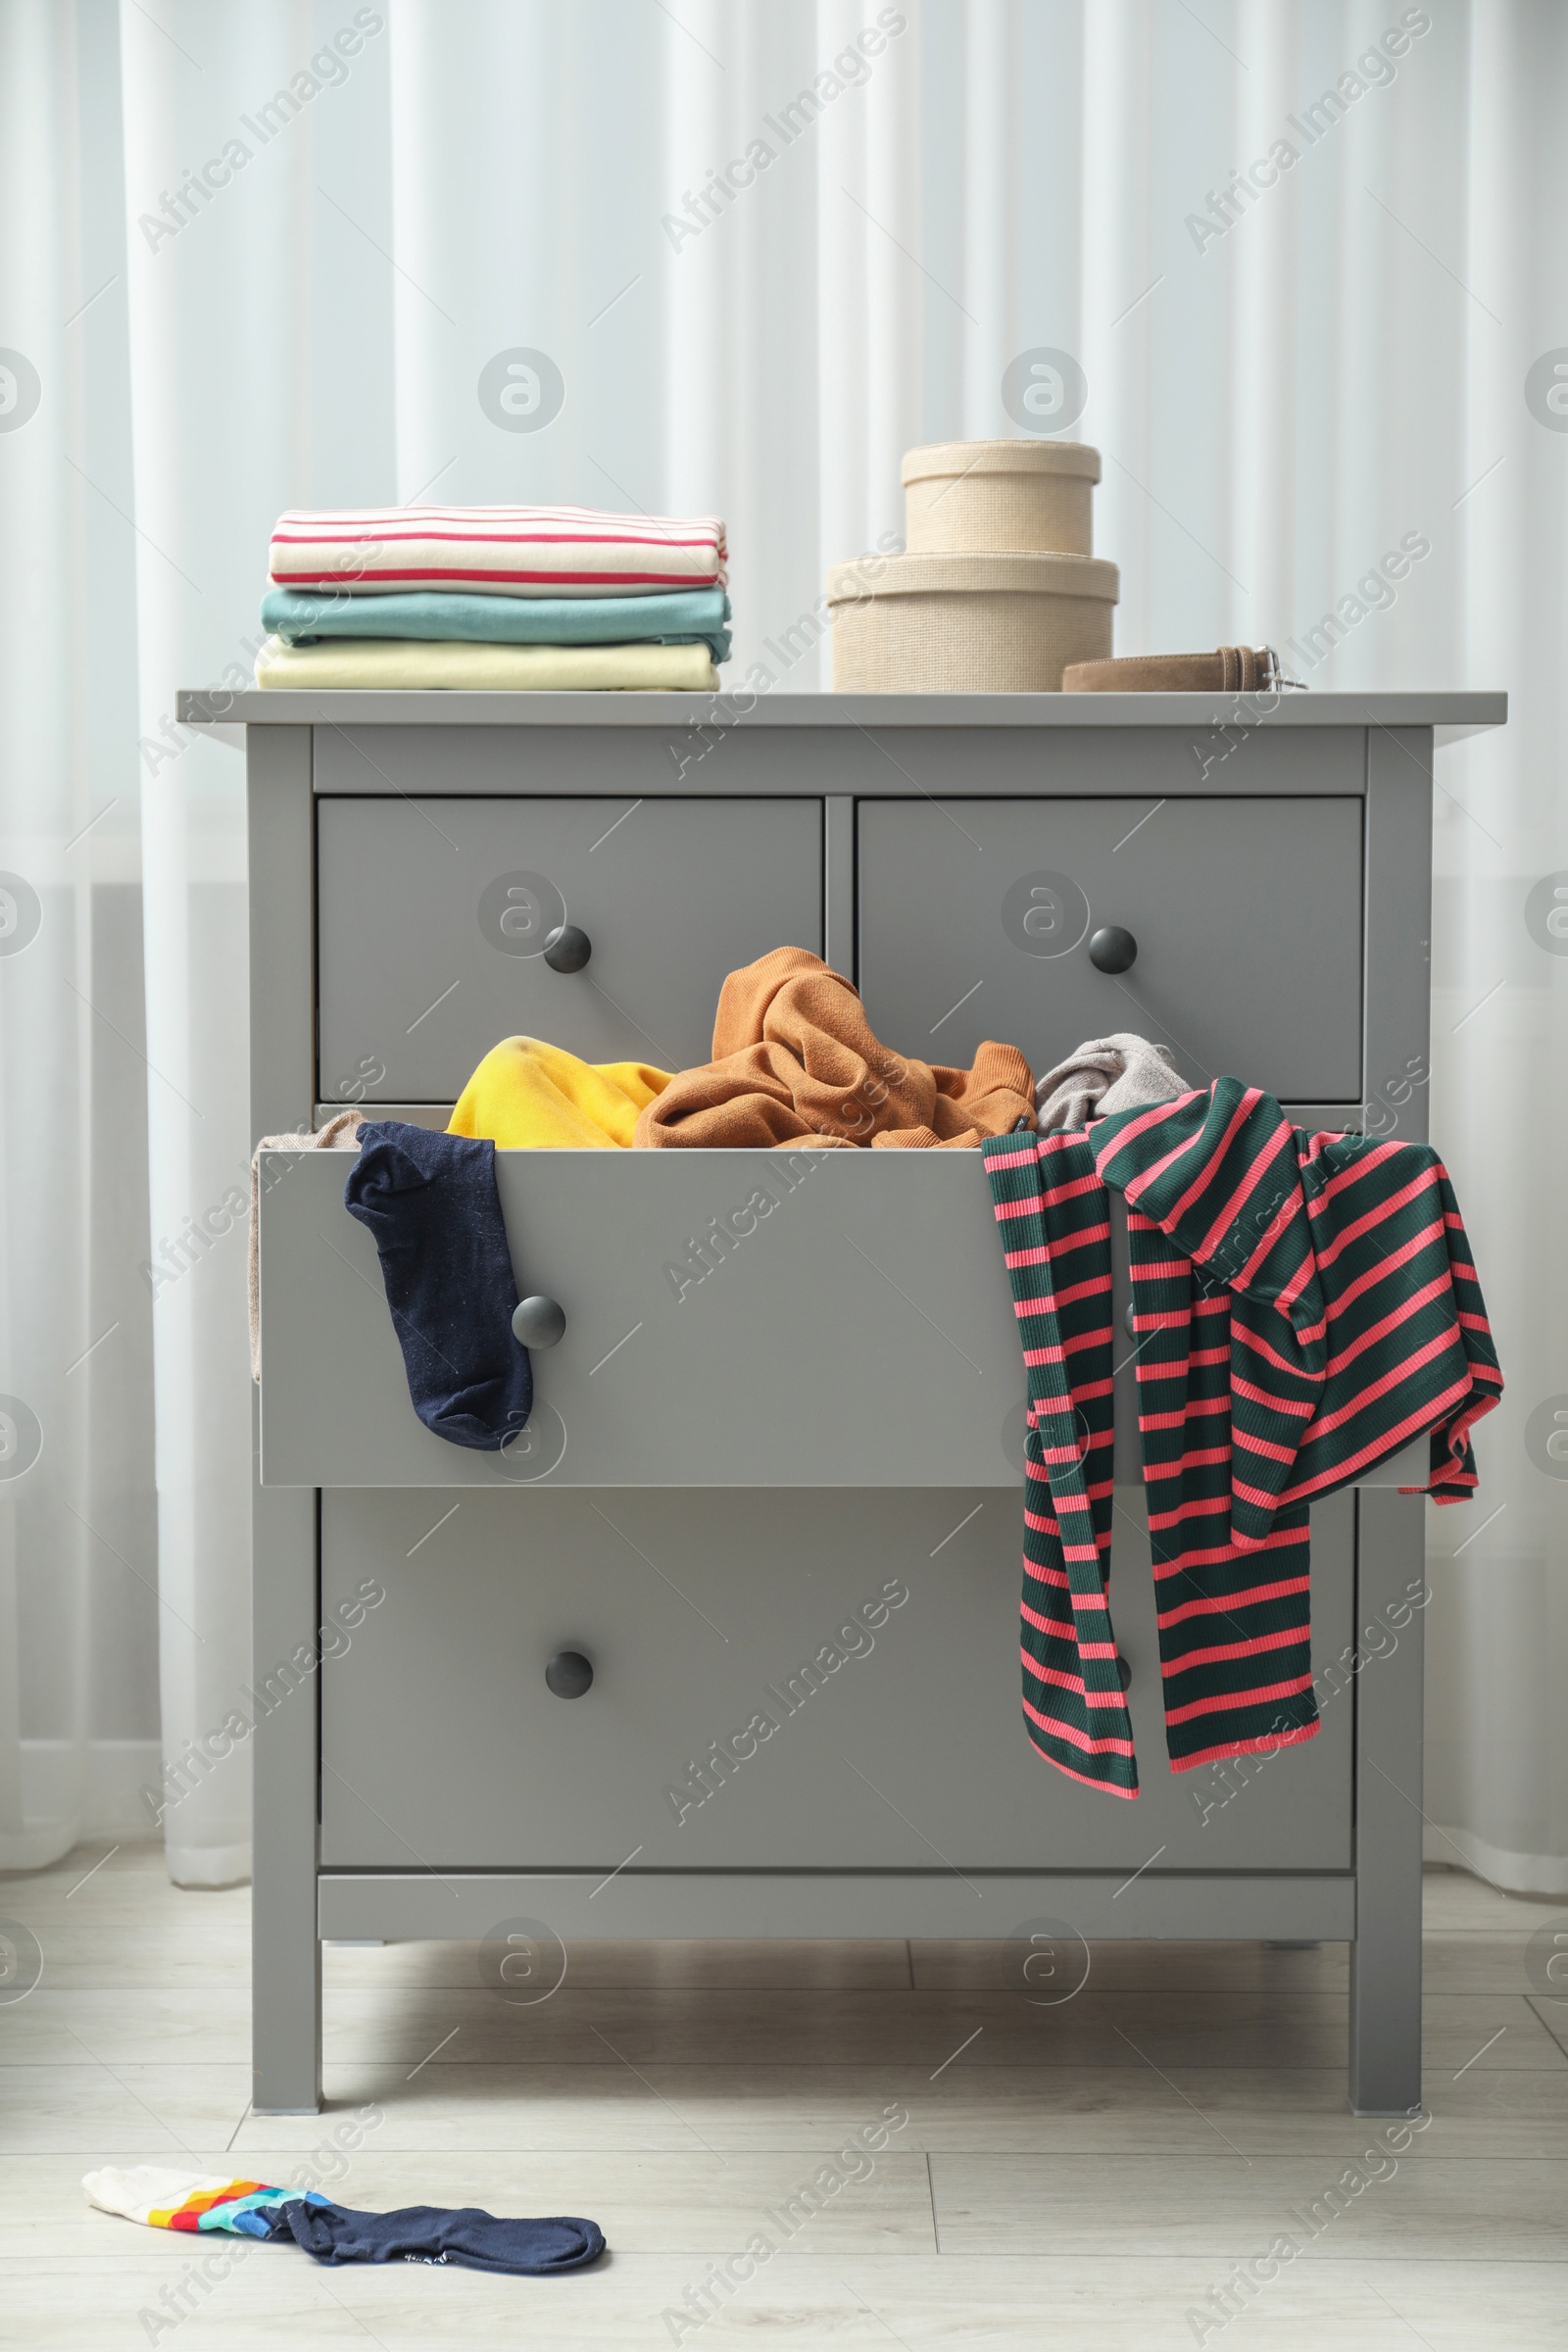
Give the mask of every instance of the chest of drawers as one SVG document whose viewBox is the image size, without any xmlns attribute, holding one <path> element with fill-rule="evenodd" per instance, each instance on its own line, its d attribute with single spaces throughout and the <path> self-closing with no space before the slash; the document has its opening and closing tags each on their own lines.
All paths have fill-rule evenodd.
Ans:
<svg viewBox="0 0 1568 2352">
<path fill-rule="evenodd" d="M 1117 1515 L 1111 1590 L 1145 1788 L 1128 1806 L 1046 1769 L 1019 1728 L 1016 1622 L 1024 1383 L 1007 1287 L 975 1153 L 499 1153 L 499 1182 L 519 1285 L 563 1303 L 567 1334 L 536 1366 L 528 1441 L 504 1458 L 455 1450 L 415 1421 L 369 1238 L 343 1210 L 341 1156 L 280 1153 L 263 1167 L 254 1674 L 281 1696 L 256 1727 L 256 2108 L 310 2111 L 318 2098 L 321 1936 L 474 1936 L 524 1915 L 561 1936 L 1005 1936 L 1045 1916 L 1085 1936 L 1338 1937 L 1352 1944 L 1350 2097 L 1361 2112 L 1408 2112 L 1419 2100 L 1422 1511 L 1396 1465 L 1314 1509 L 1313 1664 L 1327 1692 L 1320 1737 L 1252 1773 L 1167 1770 L 1130 1370 L 1117 1374 Z M 342 1102 L 439 1125 L 475 1062 L 503 1035 L 536 1034 L 594 1060 L 703 1061 L 724 974 L 780 943 L 810 948 L 858 980 L 873 1028 L 895 1050 L 960 1064 L 996 1036 L 1046 1068 L 1084 1037 L 1128 1028 L 1167 1041 L 1191 1081 L 1232 1071 L 1276 1093 L 1300 1123 L 1425 1137 L 1431 763 L 1442 730 L 1500 722 L 1501 696 L 963 698 L 789 697 L 745 710 L 707 697 L 278 694 L 181 698 L 183 720 L 245 729 L 250 815 L 253 1130 L 301 1128 Z M 1086 948 L 1102 923 L 1135 934 L 1136 963 L 1106 975 Z M 558 973 L 539 951 L 564 919 L 589 935 L 587 964 Z M 568 1698 L 553 1659 L 587 1657 L 592 1687 Z M 327 1650 L 306 1688 L 281 1673 L 302 1643 Z"/>
</svg>

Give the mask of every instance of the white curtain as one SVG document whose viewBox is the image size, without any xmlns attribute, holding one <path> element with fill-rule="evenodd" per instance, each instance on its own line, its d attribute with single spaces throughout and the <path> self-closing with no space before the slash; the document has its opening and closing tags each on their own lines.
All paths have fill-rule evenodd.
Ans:
<svg viewBox="0 0 1568 2352">
<path fill-rule="evenodd" d="M 243 1326 L 246 1008 L 242 775 L 232 752 L 173 727 L 174 691 L 249 668 L 269 525 L 283 505 L 545 499 L 727 515 L 738 631 L 731 681 L 785 692 L 828 684 L 824 571 L 899 529 L 906 445 L 1023 430 L 1008 364 L 1048 352 L 1070 392 L 1050 425 L 1103 450 L 1096 545 L 1121 564 L 1120 652 L 1274 640 L 1315 687 L 1506 687 L 1511 724 L 1439 760 L 1431 1116 L 1470 1223 L 1510 1390 L 1480 1435 L 1481 1502 L 1431 1516 L 1429 1851 L 1513 1886 L 1568 1894 L 1568 1525 L 1564 1054 L 1568 1017 L 1568 823 L 1560 758 L 1568 401 L 1568 270 L 1562 239 L 1568 17 L 1552 0 L 0 0 L 0 496 L 4 502 L 0 1035 L 5 1056 L 0 1418 L 0 1867 L 35 1862 L 86 1834 L 163 1835 L 177 1879 L 217 1884 L 246 1868 L 245 1742 L 164 1806 L 161 1772 L 223 1723 L 247 1677 L 249 1407 Z M 562 407 L 539 430 L 506 430 L 478 395 L 488 361 L 544 351 L 562 372 Z M 1391 590 L 1373 568 L 1403 538 L 1424 548 Z"/>
</svg>

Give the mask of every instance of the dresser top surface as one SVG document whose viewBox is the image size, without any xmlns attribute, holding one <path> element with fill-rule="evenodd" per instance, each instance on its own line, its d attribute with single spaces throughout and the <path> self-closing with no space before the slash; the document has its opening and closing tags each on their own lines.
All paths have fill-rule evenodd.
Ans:
<svg viewBox="0 0 1568 2352">
<path fill-rule="evenodd" d="M 177 722 L 230 732 L 250 725 L 596 727 L 896 728 L 1067 728 L 1433 727 L 1446 739 L 1507 723 L 1507 695 L 1502 692 L 1288 693 L 1277 699 L 1267 694 L 848 694 L 784 692 L 759 697 L 747 691 L 716 695 L 681 693 L 228 690 L 179 690 Z"/>
</svg>

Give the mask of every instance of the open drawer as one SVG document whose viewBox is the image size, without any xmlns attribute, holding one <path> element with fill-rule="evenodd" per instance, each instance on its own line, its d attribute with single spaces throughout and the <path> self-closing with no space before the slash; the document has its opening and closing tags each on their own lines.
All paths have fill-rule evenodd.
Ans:
<svg viewBox="0 0 1568 2352">
<path fill-rule="evenodd" d="M 372 1239 L 343 1205 L 346 1154 L 307 1151 L 265 1154 L 261 1173 L 262 1479 L 268 1485 L 326 1487 L 938 1487 L 1019 1488 L 1025 1377 L 984 1167 L 977 1152 L 498 1152 L 496 1165 L 519 1295 L 547 1294 L 565 1311 L 564 1339 L 533 1356 L 535 1402 L 529 1427 L 503 1455 L 461 1449 L 426 1430 L 414 1414 Z"/>
</svg>

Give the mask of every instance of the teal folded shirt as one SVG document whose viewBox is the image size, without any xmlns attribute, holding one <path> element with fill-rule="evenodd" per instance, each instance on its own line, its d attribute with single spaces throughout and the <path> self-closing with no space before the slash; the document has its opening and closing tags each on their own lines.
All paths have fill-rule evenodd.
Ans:
<svg viewBox="0 0 1568 2352">
<path fill-rule="evenodd" d="M 526 644 L 588 645 L 655 642 L 667 645 L 707 644 L 716 664 L 730 655 L 729 601 L 721 588 L 630 597 L 548 599 L 421 591 L 384 595 L 299 591 L 273 587 L 264 597 L 261 613 L 265 628 L 291 645 L 335 637 Z"/>
</svg>

